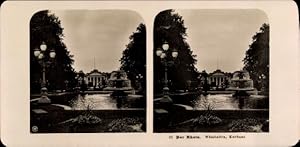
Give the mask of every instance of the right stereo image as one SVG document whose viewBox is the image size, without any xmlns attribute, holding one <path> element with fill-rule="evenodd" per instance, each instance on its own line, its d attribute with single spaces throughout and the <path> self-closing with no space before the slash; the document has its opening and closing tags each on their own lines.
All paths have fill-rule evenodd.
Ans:
<svg viewBox="0 0 300 147">
<path fill-rule="evenodd" d="M 162 11 L 156 16 L 154 24 L 153 45 L 153 78 L 154 97 L 153 100 L 153 114 L 154 133 L 191 132 L 242 132 L 269 133 L 269 127 L 269 33 L 269 28 L 268 17 L 263 11 L 256 9 L 171 9 Z"/>
</svg>

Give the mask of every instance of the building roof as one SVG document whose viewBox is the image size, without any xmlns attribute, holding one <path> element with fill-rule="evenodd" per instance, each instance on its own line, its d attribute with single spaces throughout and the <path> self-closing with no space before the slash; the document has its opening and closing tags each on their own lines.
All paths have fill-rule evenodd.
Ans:
<svg viewBox="0 0 300 147">
<path fill-rule="evenodd" d="M 94 74 L 94 75 L 97 74 L 95 75 L 99 74 L 97 75 L 103 75 L 103 73 L 98 71 L 97 69 L 93 69 L 95 70 L 90 71 L 92 72 L 86 73 L 86 77 L 87 76 Z"/>
<path fill-rule="evenodd" d="M 210 76 L 226 76 L 231 77 L 232 75 L 232 73 L 228 72 L 224 72 L 219 69 L 215 70 L 214 72 L 207 74 Z"/>
</svg>

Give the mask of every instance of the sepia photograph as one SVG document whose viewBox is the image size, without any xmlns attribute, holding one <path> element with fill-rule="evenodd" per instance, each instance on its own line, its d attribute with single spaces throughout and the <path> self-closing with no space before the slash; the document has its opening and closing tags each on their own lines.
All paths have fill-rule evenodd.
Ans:
<svg viewBox="0 0 300 147">
<path fill-rule="evenodd" d="M 137 12 L 126 10 L 45 10 L 37 12 L 33 15 L 30 21 L 30 123 L 31 133 L 83 133 L 106 132 L 146 132 L 146 29 L 142 19 Z"/>
<path fill-rule="evenodd" d="M 154 132 L 160 133 L 161 132 L 269 132 L 269 28 L 268 19 L 266 15 L 263 11 L 255 9 L 201 9 L 195 10 L 171 9 L 160 12 L 156 17 L 154 24 L 154 47 L 153 51 L 154 61 L 154 77 L 153 81 L 154 85 Z"/>
<path fill-rule="evenodd" d="M 199 1 L 171 1 L 5 1 L 1 6 L 0 94 L 0 118 L 0 139 L 4 146 L 108 146 L 116 147 L 123 146 L 171 146 L 293 146 L 299 139 L 299 81 L 294 79 L 299 79 L 299 24 L 297 6 L 293 1 Z"/>
</svg>

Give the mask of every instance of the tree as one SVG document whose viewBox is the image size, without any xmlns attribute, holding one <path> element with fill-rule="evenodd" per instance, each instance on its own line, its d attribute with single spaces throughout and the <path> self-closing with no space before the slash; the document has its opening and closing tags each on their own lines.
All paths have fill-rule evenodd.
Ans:
<svg viewBox="0 0 300 147">
<path fill-rule="evenodd" d="M 121 64 L 121 68 L 120 69 L 125 71 L 127 74 L 128 78 L 132 81 L 132 85 L 134 88 L 138 88 L 138 82 L 141 83 L 142 91 L 145 92 L 146 84 L 146 29 L 145 25 L 141 23 L 137 28 L 136 32 L 135 32 L 129 37 L 130 41 L 126 48 L 123 52 L 123 56 L 120 60 Z"/>
<path fill-rule="evenodd" d="M 77 83 L 78 85 L 76 86 L 79 86 L 81 91 L 86 91 L 87 89 L 87 84 L 85 80 L 84 81 L 85 75 L 85 73 L 81 70 L 80 70 L 77 75 L 77 79 L 79 83 Z"/>
<path fill-rule="evenodd" d="M 208 82 L 208 79 L 209 75 L 208 74 L 204 69 L 201 73 L 200 81 L 201 80 L 202 81 L 201 85 L 202 87 L 202 91 L 203 89 L 204 93 L 208 93 L 206 92 L 210 90 L 210 86 Z"/>
<path fill-rule="evenodd" d="M 48 49 L 46 54 L 49 54 L 49 50 L 51 49 L 55 50 L 56 54 L 54 61 L 50 66 L 46 68 L 46 75 L 48 90 L 61 89 L 67 88 L 65 83 L 68 83 L 68 87 L 75 87 L 77 82 L 75 79 L 76 73 L 73 68 L 72 65 L 74 61 L 72 58 L 73 57 L 67 49 L 63 41 L 63 29 L 61 26 L 59 18 L 54 15 L 55 14 L 50 14 L 48 10 L 40 11 L 34 14 L 31 19 L 30 24 L 30 72 L 31 92 L 39 92 L 40 88 L 40 82 L 42 73 L 41 70 L 41 66 L 36 58 L 33 54 L 34 49 L 39 47 L 42 42 L 46 43 Z"/>
<path fill-rule="evenodd" d="M 248 71 L 252 80 L 254 81 L 254 87 L 258 89 L 259 90 L 264 90 L 268 93 L 269 85 L 269 25 L 267 24 L 263 24 L 260 29 L 253 37 L 253 41 L 251 45 L 249 45 L 249 49 L 246 51 L 246 55 L 244 59 L 243 58 L 244 65 L 244 69 Z"/>
<path fill-rule="evenodd" d="M 160 57 L 156 56 L 155 52 L 157 48 L 161 48 L 161 46 L 166 40 L 168 43 L 170 48 L 167 53 L 167 60 L 173 60 L 174 62 L 173 66 L 168 67 L 168 74 L 169 86 L 170 90 L 186 90 L 187 81 L 196 81 L 199 73 L 195 67 L 196 61 L 196 55 L 194 55 L 189 45 L 186 41 L 187 34 L 186 29 L 184 25 L 184 21 L 180 15 L 174 12 L 174 10 L 167 10 L 161 12 L 156 16 L 154 24 L 154 47 L 153 51 L 154 61 L 154 92 L 157 93 L 161 92 L 163 86 L 164 74 L 164 66 L 161 61 Z M 178 56 L 175 60 L 171 58 L 171 53 L 173 49 L 178 49 Z"/>
</svg>

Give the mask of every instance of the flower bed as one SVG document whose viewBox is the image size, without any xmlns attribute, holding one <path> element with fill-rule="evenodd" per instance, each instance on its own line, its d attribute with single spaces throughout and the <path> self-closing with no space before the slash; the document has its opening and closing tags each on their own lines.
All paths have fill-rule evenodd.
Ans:
<svg viewBox="0 0 300 147">
<path fill-rule="evenodd" d="M 193 119 L 187 120 L 183 122 L 172 125 L 166 126 L 159 126 L 157 124 L 155 128 L 154 126 L 154 132 L 268 132 L 269 130 L 269 123 L 267 119 L 258 118 L 234 119 L 222 119 L 215 116 L 200 116 L 198 117 Z"/>
<path fill-rule="evenodd" d="M 39 129 L 36 133 L 44 133 L 42 132 L 51 133 L 86 133 L 117 132 L 145 132 L 145 119 L 143 118 L 135 117 L 131 118 L 129 117 L 117 119 L 101 118 L 90 116 L 92 117 L 88 118 L 84 116 L 78 116 L 78 117 L 67 120 L 61 123 L 55 124 L 46 128 L 39 128 Z"/>
<path fill-rule="evenodd" d="M 108 124 L 108 131 L 113 132 L 143 132 L 143 131 L 142 127 L 146 128 L 145 127 L 142 119 L 138 118 L 133 118 L 125 117 L 127 118 L 117 119 L 116 119 L 112 121 Z"/>
</svg>

